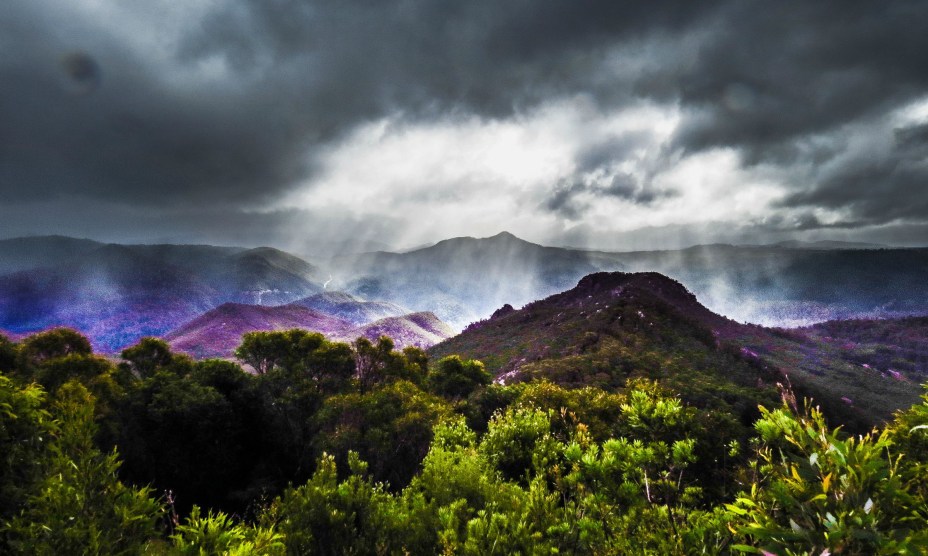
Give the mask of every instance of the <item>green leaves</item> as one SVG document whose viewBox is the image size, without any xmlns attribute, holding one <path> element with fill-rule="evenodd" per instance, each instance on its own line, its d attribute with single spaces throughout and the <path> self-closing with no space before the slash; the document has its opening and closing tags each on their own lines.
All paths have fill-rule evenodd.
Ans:
<svg viewBox="0 0 928 556">
<path fill-rule="evenodd" d="M 14 550 L 40 554 L 137 554 L 142 545 L 155 536 L 155 523 L 161 511 L 160 505 L 152 499 L 147 488 L 138 489 L 126 486 L 117 479 L 119 463 L 115 453 L 103 454 L 93 446 L 93 399 L 84 387 L 71 381 L 60 388 L 54 411 L 60 425 L 52 431 L 53 437 L 43 463 L 45 476 L 32 491 L 21 511 L 12 521 L 9 528 L 10 544 Z"/>
<path fill-rule="evenodd" d="M 916 501 L 899 472 L 898 459 L 892 456 L 892 442 L 888 432 L 874 432 L 858 437 L 843 438 L 838 429 L 828 428 L 818 408 L 807 408 L 804 414 L 795 415 L 786 406 L 772 411 L 761 408 L 762 417 L 755 425 L 764 443 L 758 449 L 758 462 L 763 474 L 752 487 L 751 496 L 739 498 L 727 509 L 737 517 L 737 530 L 753 544 L 773 553 L 797 553 L 811 548 L 813 553 L 890 554 L 905 552 L 916 553 L 927 548 L 924 532 L 926 516 L 911 513 L 910 508 L 918 508 Z"/>
<path fill-rule="evenodd" d="M 170 536 L 175 550 L 182 555 L 206 556 L 222 554 L 234 554 L 238 556 L 275 556 L 285 554 L 284 536 L 270 527 L 251 527 L 236 522 L 224 512 L 208 512 L 206 516 L 201 516 L 201 509 L 195 505 L 186 520 L 177 526 L 174 534 Z"/>
</svg>

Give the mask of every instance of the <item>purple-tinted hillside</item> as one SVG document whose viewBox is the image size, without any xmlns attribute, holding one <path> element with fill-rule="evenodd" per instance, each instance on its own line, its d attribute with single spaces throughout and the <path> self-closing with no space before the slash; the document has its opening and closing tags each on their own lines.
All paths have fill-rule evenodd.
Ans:
<svg viewBox="0 0 928 556">
<path fill-rule="evenodd" d="M 329 337 L 339 337 L 352 328 L 351 323 L 296 305 L 271 307 L 233 303 L 227 303 L 207 312 L 164 336 L 175 350 L 187 353 L 197 358 L 218 357 L 231 357 L 235 348 L 241 343 L 241 339 L 245 332 L 279 330 L 298 328 L 321 332 Z"/>
</svg>

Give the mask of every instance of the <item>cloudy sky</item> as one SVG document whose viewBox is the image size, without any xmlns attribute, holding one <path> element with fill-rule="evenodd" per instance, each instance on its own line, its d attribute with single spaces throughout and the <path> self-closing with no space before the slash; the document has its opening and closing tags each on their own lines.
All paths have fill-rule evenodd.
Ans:
<svg viewBox="0 0 928 556">
<path fill-rule="evenodd" d="M 541 243 L 619 249 L 667 248 L 699 243 L 834 239 L 913 245 L 928 245 L 928 2 L 784 1 L 626 2 L 586 0 L 352 1 L 337 0 L 4 0 L 0 5 L 0 237 L 55 233 L 109 240 L 271 244 L 309 254 L 357 240 L 364 246 L 408 247 L 454 236 L 490 236 L 504 229 Z"/>
</svg>

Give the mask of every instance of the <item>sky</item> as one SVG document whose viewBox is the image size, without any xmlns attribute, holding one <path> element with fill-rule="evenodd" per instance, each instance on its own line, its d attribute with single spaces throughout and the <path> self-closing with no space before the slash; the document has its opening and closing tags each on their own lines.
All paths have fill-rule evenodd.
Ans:
<svg viewBox="0 0 928 556">
<path fill-rule="evenodd" d="M 716 1 L 512 0 L 426 1 L 262 0 L 4 0 L 0 5 L 0 237 L 61 234 L 112 241 L 272 245 L 306 254 L 358 249 L 406 248 L 458 236 L 486 237 L 507 230 L 531 242 L 613 250 L 677 248 L 700 243 L 768 243 L 790 239 L 863 241 L 897 245 L 928 245 L 928 3 L 921 1 Z"/>
</svg>

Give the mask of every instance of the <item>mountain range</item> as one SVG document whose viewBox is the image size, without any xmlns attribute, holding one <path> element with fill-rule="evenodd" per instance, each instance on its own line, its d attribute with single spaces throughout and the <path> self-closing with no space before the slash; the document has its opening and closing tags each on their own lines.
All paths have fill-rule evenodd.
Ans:
<svg viewBox="0 0 928 556">
<path fill-rule="evenodd" d="M 277 249 L 180 245 L 118 245 L 57 236 L 0 240 L 0 328 L 16 336 L 57 325 L 71 326 L 88 335 L 98 350 L 113 353 L 145 336 L 180 335 L 181 328 L 226 303 L 269 307 L 295 304 L 358 327 L 386 318 L 429 311 L 456 331 L 484 319 L 506 304 L 517 307 L 574 287 L 583 276 L 598 272 L 658 272 L 679 281 L 713 312 L 736 321 L 775 326 L 805 326 L 834 319 L 891 318 L 928 314 L 928 249 L 904 249 L 833 242 L 755 246 L 703 245 L 681 250 L 616 253 L 541 246 L 503 232 L 490 238 L 455 238 L 403 253 L 379 252 L 343 255 L 313 263 Z"/>
<path fill-rule="evenodd" d="M 679 250 L 615 253 L 539 246 L 506 233 L 487 238 L 457 238 L 405 253 L 374 253 L 336 258 L 329 263 L 339 288 L 366 297 L 391 301 L 415 310 L 432 310 L 441 318 L 458 329 L 487 316 L 506 303 L 519 306 L 574 286 L 581 277 L 599 271 L 658 272 L 684 283 L 708 308 L 736 320 L 774 326 L 801 326 L 832 319 L 896 317 L 928 313 L 928 249 L 869 248 L 865 245 L 834 242 L 754 246 L 706 245 Z"/>
<path fill-rule="evenodd" d="M 297 257 L 272 248 L 249 249 L 190 245 L 129 245 L 105 244 L 59 237 L 0 240 L 1 268 L 10 272 L 0 275 L 0 328 L 15 333 L 23 333 L 60 325 L 71 326 L 88 335 L 98 350 L 111 352 L 133 343 L 143 336 L 159 336 L 225 302 L 272 304 L 291 302 L 322 291 L 321 275 L 316 267 Z"/>
</svg>

